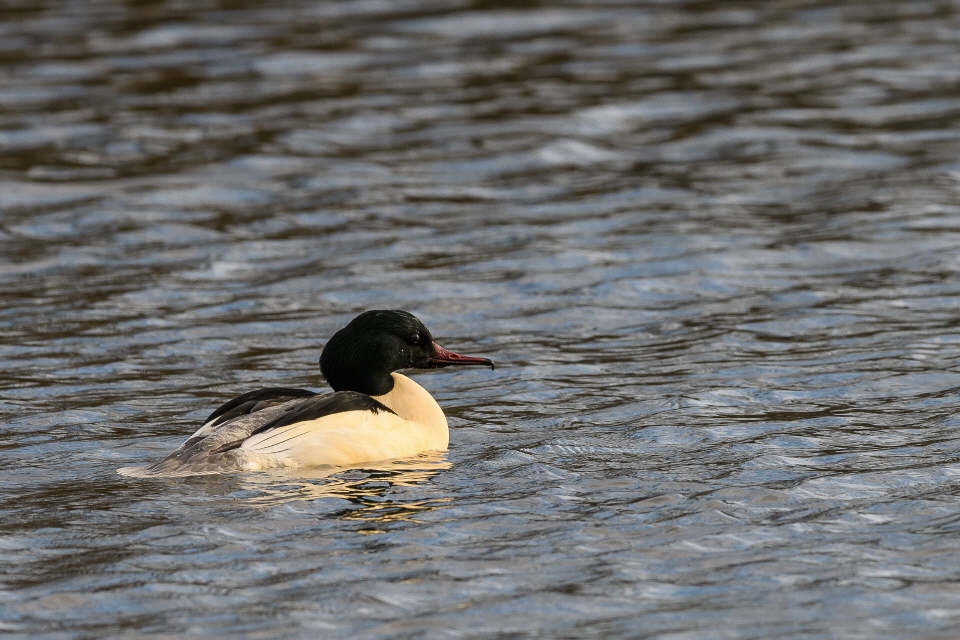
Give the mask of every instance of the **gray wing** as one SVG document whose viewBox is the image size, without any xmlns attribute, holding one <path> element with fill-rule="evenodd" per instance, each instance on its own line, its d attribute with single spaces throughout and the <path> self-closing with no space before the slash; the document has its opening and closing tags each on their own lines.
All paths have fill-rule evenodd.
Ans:
<svg viewBox="0 0 960 640">
<path fill-rule="evenodd" d="M 192 437 L 166 458 L 143 469 L 137 470 L 128 470 L 127 475 L 148 476 L 177 476 L 241 470 L 244 453 L 239 450 L 240 445 L 253 434 L 261 430 L 267 425 L 281 419 L 309 398 L 296 398 L 281 404 L 261 409 L 253 413 L 244 414 L 218 426 L 204 437 Z"/>
</svg>

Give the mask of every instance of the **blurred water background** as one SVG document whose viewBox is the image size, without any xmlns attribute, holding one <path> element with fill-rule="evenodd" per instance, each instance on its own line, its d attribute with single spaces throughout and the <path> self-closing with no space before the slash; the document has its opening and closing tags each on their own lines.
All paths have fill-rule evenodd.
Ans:
<svg viewBox="0 0 960 640">
<path fill-rule="evenodd" d="M 0 13 L 0 632 L 11 638 L 177 637 L 290 638 L 954 638 L 960 625 L 960 159 L 960 2 L 930 0 L 609 1 L 361 0 L 330 2 L 3 0 Z M 151 461 L 178 445 L 220 401 L 259 386 L 324 387 L 315 364 L 324 341 L 358 311 L 399 307 L 419 315 L 447 348 L 496 359 L 498 370 L 440 371 L 417 376 L 448 412 L 452 434 L 449 453 L 331 474 L 308 470 L 161 481 L 120 478 L 116 468 Z"/>
</svg>

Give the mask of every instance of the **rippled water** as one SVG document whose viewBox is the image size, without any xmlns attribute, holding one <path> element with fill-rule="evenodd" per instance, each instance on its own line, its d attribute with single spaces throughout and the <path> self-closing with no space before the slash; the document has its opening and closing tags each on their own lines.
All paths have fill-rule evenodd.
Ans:
<svg viewBox="0 0 960 640">
<path fill-rule="evenodd" d="M 960 2 L 607 2 L 519 3 L 355 0 L 287 3 L 3 2 L 0 25 L 0 489 L 0 630 L 12 637 L 313 637 L 950 638 L 960 626 L 960 285 Z M 258 386 L 324 387 L 315 364 L 324 340 L 362 309 L 403 307 L 419 315 L 446 347 L 496 359 L 498 370 L 442 371 L 418 375 L 448 412 L 452 429 L 449 453 L 330 474 L 310 470 L 159 481 L 119 478 L 116 468 L 149 462 L 179 444 L 220 401 Z"/>
</svg>

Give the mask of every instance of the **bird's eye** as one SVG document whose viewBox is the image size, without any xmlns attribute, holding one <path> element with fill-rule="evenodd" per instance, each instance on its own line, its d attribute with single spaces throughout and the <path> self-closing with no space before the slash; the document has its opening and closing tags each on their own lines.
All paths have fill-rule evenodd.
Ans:
<svg viewBox="0 0 960 640">
<path fill-rule="evenodd" d="M 410 337 L 410 342 L 415 345 L 419 344 L 420 340 L 420 336 L 419 333 L 413 333 Z"/>
</svg>

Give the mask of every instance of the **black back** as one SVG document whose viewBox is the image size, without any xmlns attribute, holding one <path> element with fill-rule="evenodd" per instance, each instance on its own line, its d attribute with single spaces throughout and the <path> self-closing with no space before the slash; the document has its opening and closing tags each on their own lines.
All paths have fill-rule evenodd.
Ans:
<svg viewBox="0 0 960 640">
<path fill-rule="evenodd" d="M 362 393 L 350 391 L 340 391 L 327 394 L 314 396 L 298 404 L 294 410 L 264 425 L 250 434 L 251 436 L 262 432 L 300 422 L 318 419 L 330 415 L 352 411 L 371 411 L 376 414 L 382 412 L 392 413 L 396 415 L 390 408 L 371 397 Z"/>
<path fill-rule="evenodd" d="M 303 389 L 283 388 L 263 388 L 243 394 L 222 405 L 211 414 L 203 423 L 207 424 L 215 420 L 214 426 L 230 421 L 241 415 L 250 414 L 265 408 L 278 405 L 296 398 L 304 398 L 317 395 L 316 392 Z"/>
</svg>

